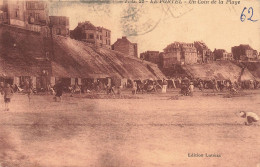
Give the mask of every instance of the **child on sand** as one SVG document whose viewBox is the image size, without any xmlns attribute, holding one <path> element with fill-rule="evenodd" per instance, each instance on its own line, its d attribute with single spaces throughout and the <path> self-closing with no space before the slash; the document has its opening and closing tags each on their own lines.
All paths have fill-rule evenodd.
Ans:
<svg viewBox="0 0 260 167">
<path fill-rule="evenodd" d="M 11 102 L 11 98 L 13 94 L 14 93 L 12 87 L 11 89 L 10 84 L 7 84 L 5 88 L 3 90 L 4 97 L 5 107 L 5 111 L 9 111 L 9 103 Z"/>
<path fill-rule="evenodd" d="M 246 118 L 247 120 L 245 123 L 245 125 L 252 125 L 254 121 L 255 122 L 259 121 L 259 117 L 255 113 L 251 112 L 240 111 L 239 114 L 242 118 Z"/>
</svg>

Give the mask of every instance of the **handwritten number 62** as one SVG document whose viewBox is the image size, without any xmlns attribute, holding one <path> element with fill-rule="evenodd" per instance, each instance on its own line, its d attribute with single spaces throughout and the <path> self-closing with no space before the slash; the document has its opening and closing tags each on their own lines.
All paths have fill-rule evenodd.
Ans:
<svg viewBox="0 0 260 167">
<path fill-rule="evenodd" d="M 252 20 L 253 14 L 253 9 L 251 6 L 248 10 L 248 14 L 250 14 L 252 15 L 248 18 L 246 19 L 253 22 L 259 21 L 257 20 Z M 240 19 L 243 23 L 244 22 L 246 18 L 246 14 L 245 16 L 244 12 L 247 8 L 245 6 L 241 14 Z"/>
</svg>

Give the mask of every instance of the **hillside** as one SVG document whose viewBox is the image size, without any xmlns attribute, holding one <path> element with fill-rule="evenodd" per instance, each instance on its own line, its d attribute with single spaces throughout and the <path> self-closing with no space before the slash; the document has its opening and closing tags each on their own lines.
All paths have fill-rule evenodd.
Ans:
<svg viewBox="0 0 260 167">
<path fill-rule="evenodd" d="M 256 78 L 260 78 L 260 62 L 243 62 L 241 63 L 240 64 L 240 65 L 245 66 Z"/>
<path fill-rule="evenodd" d="M 47 40 L 42 38 L 39 33 L 37 33 L 17 28 L 10 26 L 4 25 L 0 25 L 0 66 L 1 64 L 0 72 L 0 76 L 5 76 L 9 77 L 18 76 L 39 76 L 43 69 L 47 70 L 51 72 L 50 65 L 49 61 L 46 58 L 46 51 L 48 51 L 48 47 L 46 45 Z"/>
<path fill-rule="evenodd" d="M 145 62 L 143 62 L 137 58 L 131 57 L 109 49 L 103 48 L 97 48 L 84 42 L 73 40 L 73 39 L 60 36 L 55 36 L 52 38 L 43 38 L 40 34 L 5 25 L 0 25 L 0 61 L 1 65 L 0 72 L 2 76 L 22 76 L 27 75 L 34 76 L 38 76 L 43 69 L 48 70 L 51 75 L 57 77 L 70 77 L 93 78 L 100 78 L 111 77 L 133 79 L 147 79 L 151 78 L 156 79 L 162 79 L 164 76 L 156 65 Z"/>
<path fill-rule="evenodd" d="M 105 48 L 96 48 L 90 45 L 83 42 L 72 39 L 59 36 L 55 36 L 53 39 L 54 55 L 53 61 L 58 67 L 53 66 L 52 70 L 54 75 L 63 75 L 62 71 L 72 74 L 77 74 L 84 77 L 104 77 L 108 76 L 113 77 L 133 79 L 146 79 L 150 78 L 159 79 L 165 77 L 160 71 L 157 66 L 152 66 L 155 72 L 154 73 L 147 68 L 147 63 L 142 63 L 139 59 L 125 55 L 121 53 Z"/>
<path fill-rule="evenodd" d="M 227 61 L 217 61 L 217 62 L 206 64 L 200 64 L 185 66 L 184 67 L 187 73 L 195 78 L 206 79 L 211 79 L 215 78 L 217 80 L 222 80 L 229 79 L 234 82 L 235 81 L 237 81 L 241 73 L 241 67 L 240 67 L 236 65 L 231 62 Z M 250 70 L 246 69 L 245 70 L 241 78 L 241 80 L 252 80 L 257 79 L 248 71 Z"/>
</svg>

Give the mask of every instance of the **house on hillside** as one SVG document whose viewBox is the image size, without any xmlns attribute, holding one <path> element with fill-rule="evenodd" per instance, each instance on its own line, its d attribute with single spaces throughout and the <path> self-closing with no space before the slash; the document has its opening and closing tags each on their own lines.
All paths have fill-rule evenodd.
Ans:
<svg viewBox="0 0 260 167">
<path fill-rule="evenodd" d="M 182 43 L 181 45 L 182 49 L 182 53 L 184 57 L 184 63 L 187 64 L 196 64 L 198 61 L 197 51 L 196 48 L 195 48 L 193 43 Z"/>
<path fill-rule="evenodd" d="M 2 9 L 4 13 L 5 18 L 4 16 L 5 23 L 10 25 L 20 27 L 29 30 L 37 32 L 48 31 L 49 18 L 48 11 L 49 13 L 48 7 L 48 3 L 45 1 L 31 1 L 27 0 L 23 1 L 15 0 L 9 1 L 11 0 L 3 0 L 3 5 Z"/>
<path fill-rule="evenodd" d="M 257 50 L 255 50 L 254 49 L 253 54 L 256 58 L 256 60 L 259 60 L 260 56 L 259 58 L 259 54 Z"/>
<path fill-rule="evenodd" d="M 0 11 L 0 24 L 2 24 L 4 20 L 4 13 L 1 9 Z"/>
<path fill-rule="evenodd" d="M 160 54 L 160 56 L 162 60 L 162 66 L 163 68 L 167 68 L 172 67 L 173 64 L 183 64 L 184 62 L 184 58 L 182 54 L 181 49 L 180 43 L 175 42 L 169 45 L 165 48 L 163 53 Z"/>
<path fill-rule="evenodd" d="M 239 44 L 241 45 L 232 47 L 232 53 L 234 57 L 235 60 L 248 61 L 253 61 L 258 59 L 257 51 L 253 49 L 250 45 L 246 44 Z"/>
<path fill-rule="evenodd" d="M 160 64 L 159 53 L 159 51 L 147 51 L 140 54 L 140 59 L 148 61 L 158 65 Z"/>
<path fill-rule="evenodd" d="M 1 11 L 2 7 L 0 7 L 0 24 L 3 24 L 7 22 L 7 13 L 2 10 Z"/>
<path fill-rule="evenodd" d="M 200 41 L 196 41 L 195 40 L 194 45 L 197 50 L 198 56 L 198 63 L 206 63 L 213 62 L 214 60 L 214 54 L 212 52 L 207 46 L 204 42 Z"/>
<path fill-rule="evenodd" d="M 215 59 L 216 60 L 233 60 L 233 56 L 232 53 L 228 53 L 226 50 L 222 49 L 215 49 L 213 52 Z"/>
<path fill-rule="evenodd" d="M 50 19 L 50 25 L 51 33 L 54 35 L 59 35 L 66 36 L 64 37 L 70 36 L 70 32 L 69 27 L 70 26 L 69 22 L 69 18 L 65 16 L 51 16 L 49 17 Z"/>
<path fill-rule="evenodd" d="M 88 21 L 84 22 L 78 23 L 78 26 L 73 30 L 70 33 L 71 38 L 82 41 L 86 41 L 85 42 L 94 44 L 96 46 L 101 47 L 105 47 L 111 49 L 111 31 L 103 27 L 97 27 Z"/>
<path fill-rule="evenodd" d="M 198 62 L 197 50 L 195 48 L 193 43 L 174 42 L 166 47 L 164 50 L 164 54 L 161 54 L 161 58 L 163 62 L 163 68 L 168 68 L 172 66 L 174 64 L 194 64 Z"/>
<path fill-rule="evenodd" d="M 112 49 L 116 51 L 118 51 L 127 55 L 135 57 L 138 57 L 138 52 L 137 43 L 133 43 L 128 40 L 127 37 L 123 36 L 121 39 L 117 39 L 117 41 L 112 45 Z"/>
</svg>

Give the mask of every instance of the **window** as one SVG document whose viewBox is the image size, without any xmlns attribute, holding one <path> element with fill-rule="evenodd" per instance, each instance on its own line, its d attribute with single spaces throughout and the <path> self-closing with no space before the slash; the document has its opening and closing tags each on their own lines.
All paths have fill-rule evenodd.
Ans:
<svg viewBox="0 0 260 167">
<path fill-rule="evenodd" d="M 38 2 L 38 6 L 37 4 L 38 9 L 44 9 L 44 3 L 42 2 Z"/>
<path fill-rule="evenodd" d="M 59 35 L 61 35 L 61 29 L 59 28 L 56 29 L 56 34 Z"/>
<path fill-rule="evenodd" d="M 34 5 L 34 9 L 38 9 L 38 4 L 37 1 Z"/>
<path fill-rule="evenodd" d="M 26 2 L 26 5 L 27 9 L 32 9 L 43 10 L 44 8 L 44 2 Z"/>
<path fill-rule="evenodd" d="M 19 10 L 16 10 L 15 15 L 15 17 L 19 18 Z"/>
<path fill-rule="evenodd" d="M 89 34 L 89 39 L 94 39 L 94 35 L 93 34 Z"/>
<path fill-rule="evenodd" d="M 88 34 L 84 33 L 83 32 L 82 39 L 87 39 L 87 35 Z"/>
<path fill-rule="evenodd" d="M 49 52 L 47 50 L 46 55 L 46 59 L 50 58 L 49 57 Z"/>
<path fill-rule="evenodd" d="M 35 9 L 35 6 L 34 2 L 27 2 L 26 6 L 27 4 L 27 9 Z"/>
<path fill-rule="evenodd" d="M 35 20 L 40 20 L 40 14 L 39 13 L 35 13 Z"/>
<path fill-rule="evenodd" d="M 100 35 L 100 40 L 102 40 L 102 35 Z"/>
<path fill-rule="evenodd" d="M 61 25 L 66 25 L 66 20 L 65 20 L 62 18 L 58 18 L 60 26 Z"/>
</svg>

